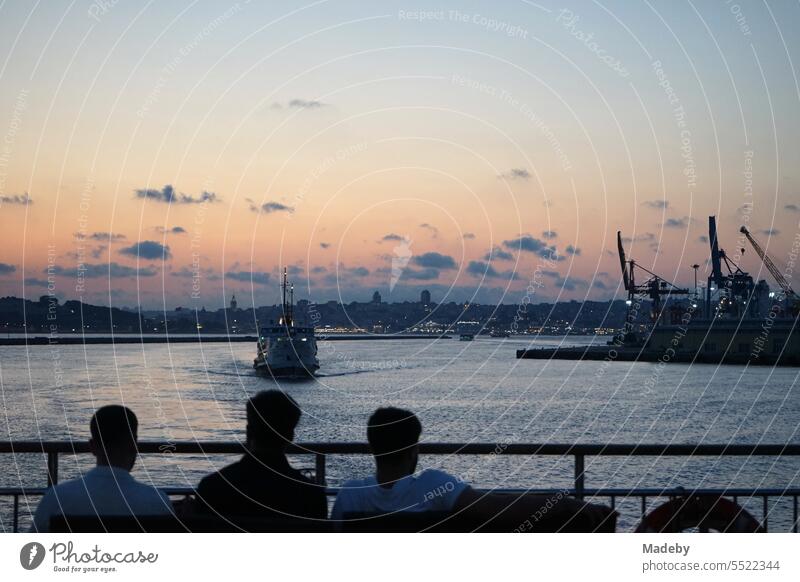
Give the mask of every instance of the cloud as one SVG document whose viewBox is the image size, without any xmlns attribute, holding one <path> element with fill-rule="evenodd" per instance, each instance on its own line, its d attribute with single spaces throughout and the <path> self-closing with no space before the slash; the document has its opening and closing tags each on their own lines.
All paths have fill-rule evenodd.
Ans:
<svg viewBox="0 0 800 582">
<path fill-rule="evenodd" d="M 0 275 L 5 275 L 13 273 L 16 271 L 16 266 L 13 265 L 0 262 Z"/>
<path fill-rule="evenodd" d="M 361 266 L 357 267 L 344 269 L 345 274 L 352 276 L 359 277 L 365 277 L 369 275 L 370 271 L 366 267 Z"/>
<path fill-rule="evenodd" d="M 529 235 L 523 235 L 516 239 L 502 241 L 505 247 L 513 250 L 517 250 L 534 253 L 543 258 L 551 260 L 564 260 L 564 257 L 559 257 L 555 246 L 547 244 L 543 241 Z"/>
<path fill-rule="evenodd" d="M 311 109 L 320 108 L 326 106 L 327 104 L 317 100 L 307 100 L 299 98 L 295 98 L 290 100 L 288 104 L 289 108 Z"/>
<path fill-rule="evenodd" d="M 426 268 L 445 269 L 454 269 L 458 266 L 452 257 L 435 252 L 429 252 L 416 256 L 412 260 L 415 265 Z"/>
<path fill-rule="evenodd" d="M 432 233 L 432 238 L 437 238 L 439 233 L 439 229 L 434 226 L 428 223 L 423 223 L 419 225 L 420 228 L 428 230 Z"/>
<path fill-rule="evenodd" d="M 690 217 L 687 216 L 682 218 L 668 218 L 661 226 L 668 228 L 673 228 L 680 229 L 687 228 L 692 221 Z"/>
<path fill-rule="evenodd" d="M 784 209 L 793 212 L 800 212 L 800 206 L 799 206 L 795 204 L 788 204 L 784 206 Z"/>
<path fill-rule="evenodd" d="M 344 285 L 356 278 L 362 278 L 370 275 L 370 270 L 362 266 L 350 267 L 340 264 L 335 272 L 330 272 L 322 278 L 324 283 L 330 285 Z"/>
<path fill-rule="evenodd" d="M 600 280 L 594 280 L 592 286 L 598 289 L 605 290 L 609 288 L 607 284 Z"/>
<path fill-rule="evenodd" d="M 44 287 L 48 287 L 49 283 L 45 280 L 36 278 L 28 278 L 24 279 L 25 286 Z"/>
<path fill-rule="evenodd" d="M 327 272 L 327 268 L 323 266 L 316 266 L 312 268 L 311 267 L 310 272 L 313 274 L 319 274 Z"/>
<path fill-rule="evenodd" d="M 148 260 L 167 260 L 172 258 L 172 254 L 168 245 L 162 245 L 155 241 L 141 241 L 130 246 L 120 249 L 120 254 L 122 254 Z"/>
<path fill-rule="evenodd" d="M 259 272 L 245 271 L 239 270 L 241 271 L 229 271 L 225 273 L 225 278 L 236 281 L 256 284 L 261 285 L 267 285 L 270 281 L 270 274 L 265 272 Z"/>
<path fill-rule="evenodd" d="M 702 235 L 698 237 L 698 241 L 705 244 L 709 243 L 709 240 L 707 236 L 706 235 Z"/>
<path fill-rule="evenodd" d="M 81 276 L 84 278 L 105 278 L 148 277 L 155 276 L 158 272 L 154 267 L 148 267 L 134 268 L 119 264 L 115 262 L 110 263 L 88 264 L 81 265 L 80 268 L 66 268 L 59 266 L 51 267 L 53 273 L 60 276 L 75 277 Z M 48 274 L 48 269 L 44 268 L 43 273 Z"/>
<path fill-rule="evenodd" d="M 419 269 L 421 270 L 407 269 L 402 274 L 402 278 L 412 280 L 436 280 L 439 276 L 439 270 L 434 268 Z"/>
<path fill-rule="evenodd" d="M 486 262 L 476 261 L 470 261 L 467 267 L 466 272 L 474 276 L 498 277 L 497 271 Z"/>
<path fill-rule="evenodd" d="M 499 247 L 495 247 L 492 249 L 483 256 L 484 261 L 500 260 L 507 261 L 514 261 L 514 255 L 506 251 L 505 251 Z"/>
<path fill-rule="evenodd" d="M 557 238 L 558 235 L 556 231 L 548 230 L 547 231 L 543 231 L 542 234 L 543 238 L 550 240 Z"/>
<path fill-rule="evenodd" d="M 518 278 L 517 274 L 513 271 L 499 272 L 486 262 L 478 261 L 470 261 L 466 269 L 466 272 L 471 275 L 477 277 L 496 278 L 500 278 L 514 280 Z"/>
<path fill-rule="evenodd" d="M 572 245 L 568 245 L 565 249 L 565 253 L 572 255 L 577 256 L 581 255 L 581 249 Z"/>
<path fill-rule="evenodd" d="M 647 232 L 645 233 L 641 233 L 632 237 L 623 237 L 622 241 L 626 243 L 634 242 L 638 242 L 651 241 L 656 239 L 655 234 Z"/>
<path fill-rule="evenodd" d="M 465 240 L 474 240 L 476 237 L 475 233 L 467 232 L 463 234 L 462 238 Z"/>
<path fill-rule="evenodd" d="M 758 232 L 766 236 L 775 236 L 780 234 L 780 230 L 771 228 L 767 229 L 763 229 Z"/>
<path fill-rule="evenodd" d="M 669 208 L 669 201 L 665 199 L 657 199 L 643 202 L 641 204 L 649 208 L 663 210 Z"/>
<path fill-rule="evenodd" d="M 11 205 L 22 205 L 27 206 L 33 204 L 33 201 L 27 193 L 20 195 L 4 195 L 0 196 L 0 205 L 10 204 Z"/>
<path fill-rule="evenodd" d="M 270 214 L 278 212 L 284 212 L 293 213 L 295 209 L 293 207 L 274 201 L 269 201 L 258 205 L 252 200 L 248 198 L 249 207 L 252 212 L 267 214 Z"/>
<path fill-rule="evenodd" d="M 126 236 L 121 234 L 116 234 L 108 232 L 95 232 L 91 234 L 85 235 L 77 231 L 74 236 L 78 239 L 89 240 L 93 240 L 103 242 L 117 242 L 126 239 Z"/>
<path fill-rule="evenodd" d="M 392 241 L 397 242 L 405 240 L 405 237 L 399 235 L 394 233 L 390 233 L 382 237 L 381 242 L 383 242 Z"/>
<path fill-rule="evenodd" d="M 331 247 L 331 244 L 326 242 L 320 242 L 319 244 L 320 248 L 325 249 L 327 249 Z"/>
<path fill-rule="evenodd" d="M 174 189 L 172 185 L 167 184 L 161 189 L 138 189 L 134 191 L 137 198 L 155 201 L 170 204 L 187 204 L 212 203 L 220 201 L 215 193 L 206 191 L 202 191 L 200 195 L 196 197 L 181 193 L 177 193 Z"/>
<path fill-rule="evenodd" d="M 553 279 L 553 285 L 556 287 L 560 287 L 566 291 L 573 291 L 579 287 L 589 287 L 589 283 L 586 279 L 582 279 L 578 277 L 562 277 L 558 271 L 540 271 L 540 273 L 546 277 Z M 602 281 L 600 284 L 603 285 Z"/>
<path fill-rule="evenodd" d="M 171 272 L 170 275 L 178 278 L 201 279 L 213 281 L 221 280 L 222 277 L 214 271 L 214 269 L 210 267 L 206 268 L 184 266 L 179 270 Z"/>
<path fill-rule="evenodd" d="M 171 228 L 165 228 L 162 226 L 156 226 L 155 229 L 158 232 L 162 234 L 183 234 L 187 233 L 187 230 L 180 226 L 176 226 Z"/>
<path fill-rule="evenodd" d="M 559 287 L 564 290 L 572 291 L 578 288 L 588 288 L 590 284 L 586 280 L 578 278 L 573 277 L 559 278 L 554 281 L 554 286 Z"/>
<path fill-rule="evenodd" d="M 529 171 L 523 168 L 511 168 L 510 170 L 499 175 L 498 178 L 505 179 L 515 180 L 517 179 L 526 180 L 530 179 L 531 175 Z"/>
<path fill-rule="evenodd" d="M 306 270 L 302 267 L 297 265 L 290 265 L 286 267 L 288 275 L 294 277 L 300 276 L 304 274 Z"/>
</svg>

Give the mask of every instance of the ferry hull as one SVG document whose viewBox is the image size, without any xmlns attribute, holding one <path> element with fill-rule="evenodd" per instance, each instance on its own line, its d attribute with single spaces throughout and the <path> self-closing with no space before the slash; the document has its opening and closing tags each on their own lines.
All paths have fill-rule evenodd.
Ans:
<svg viewBox="0 0 800 582">
<path fill-rule="evenodd" d="M 319 366 L 315 365 L 307 367 L 303 366 L 288 366 L 271 367 L 267 364 L 262 362 L 261 363 L 255 362 L 254 367 L 256 373 L 262 376 L 267 377 L 291 379 L 300 378 L 312 378 Z"/>
</svg>

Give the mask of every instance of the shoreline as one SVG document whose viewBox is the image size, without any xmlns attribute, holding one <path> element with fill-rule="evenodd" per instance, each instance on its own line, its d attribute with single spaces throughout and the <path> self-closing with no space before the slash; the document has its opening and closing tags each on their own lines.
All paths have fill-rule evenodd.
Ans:
<svg viewBox="0 0 800 582">
<path fill-rule="evenodd" d="M 257 342 L 257 336 L 253 335 L 164 335 L 142 336 L 134 334 L 123 334 L 103 336 L 72 334 L 66 334 L 52 337 L 41 335 L 22 337 L 0 338 L 0 346 L 30 346 L 53 345 L 152 344 L 179 343 L 220 343 Z M 362 334 L 332 334 L 325 336 L 318 336 L 317 341 L 389 340 L 417 340 L 452 339 L 451 335 L 430 335 L 414 334 L 392 335 L 382 334 L 378 335 Z"/>
</svg>

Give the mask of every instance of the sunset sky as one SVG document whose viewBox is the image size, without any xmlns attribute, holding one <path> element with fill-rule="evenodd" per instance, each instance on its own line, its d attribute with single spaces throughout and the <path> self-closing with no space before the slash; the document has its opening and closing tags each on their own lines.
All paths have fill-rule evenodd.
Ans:
<svg viewBox="0 0 800 582">
<path fill-rule="evenodd" d="M 537 281 L 531 302 L 621 296 L 615 236 L 622 229 L 630 255 L 643 265 L 684 286 L 692 283 L 692 263 L 706 264 L 708 215 L 718 215 L 721 246 L 738 255 L 740 225 L 746 222 L 780 267 L 787 265 L 800 222 L 800 5 L 793 2 L 504 2 L 311 2 L 105 2 L 4 2 L 0 10 L 0 294 L 35 298 L 48 292 L 48 270 L 59 298 L 122 306 L 217 308 L 236 293 L 240 306 L 276 303 L 279 268 L 291 267 L 300 298 L 367 301 L 377 288 L 388 302 L 416 299 L 423 288 L 431 289 L 434 301 L 520 302 L 532 278 Z M 749 248 L 740 263 L 756 277 L 772 281 Z"/>
</svg>

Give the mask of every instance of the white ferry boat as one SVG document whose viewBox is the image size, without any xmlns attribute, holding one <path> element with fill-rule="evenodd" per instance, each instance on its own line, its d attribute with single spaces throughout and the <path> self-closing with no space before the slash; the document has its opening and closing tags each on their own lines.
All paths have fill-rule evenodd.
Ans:
<svg viewBox="0 0 800 582">
<path fill-rule="evenodd" d="M 258 351 L 253 366 L 257 373 L 272 377 L 291 378 L 309 377 L 314 375 L 319 366 L 315 333 L 313 327 L 295 326 L 293 315 L 293 287 L 288 283 L 287 270 L 284 269 L 282 288 L 282 313 L 277 325 L 261 327 L 257 347 Z"/>
</svg>

